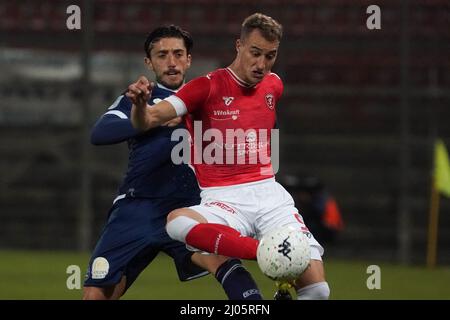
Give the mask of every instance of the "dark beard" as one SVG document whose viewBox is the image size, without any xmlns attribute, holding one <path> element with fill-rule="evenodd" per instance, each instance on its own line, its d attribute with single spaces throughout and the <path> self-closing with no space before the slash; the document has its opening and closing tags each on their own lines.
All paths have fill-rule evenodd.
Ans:
<svg viewBox="0 0 450 320">
<path fill-rule="evenodd" d="M 156 81 L 165 87 L 171 90 L 176 90 L 180 88 L 184 82 L 184 78 L 178 85 L 171 85 L 167 83 L 161 79 L 158 79 L 157 77 Z"/>
</svg>

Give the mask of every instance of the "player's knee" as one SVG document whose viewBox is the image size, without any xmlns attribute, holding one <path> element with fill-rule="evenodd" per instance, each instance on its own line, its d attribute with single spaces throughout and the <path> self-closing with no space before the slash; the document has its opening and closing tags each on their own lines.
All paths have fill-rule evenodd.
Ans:
<svg viewBox="0 0 450 320">
<path fill-rule="evenodd" d="M 218 255 L 207 254 L 207 255 L 199 253 L 197 253 L 197 252 L 193 254 L 191 258 L 194 263 L 199 266 L 209 271 L 210 273 L 215 275 L 220 266 L 221 266 L 226 262 L 230 260 L 231 258 L 226 257 Z"/>
<path fill-rule="evenodd" d="M 325 282 L 320 282 L 309 285 L 304 287 L 297 290 L 298 300 L 328 300 L 330 295 L 330 289 L 327 282 L 323 281 Z"/>
<path fill-rule="evenodd" d="M 168 223 L 176 218 L 180 216 L 181 216 L 185 215 L 183 213 L 183 209 L 176 209 L 172 211 L 167 215 L 167 223 Z"/>
<path fill-rule="evenodd" d="M 178 241 L 185 242 L 186 237 L 190 230 L 200 222 L 180 214 L 174 213 L 173 218 L 167 221 L 166 227 L 166 231 L 169 236 L 173 239 Z M 169 215 L 173 212 L 178 211 L 174 209 Z"/>
</svg>

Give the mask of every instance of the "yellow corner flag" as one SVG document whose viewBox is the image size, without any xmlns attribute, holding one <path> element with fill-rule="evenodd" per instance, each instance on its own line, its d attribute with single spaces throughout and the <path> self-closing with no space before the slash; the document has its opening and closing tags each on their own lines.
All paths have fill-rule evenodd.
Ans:
<svg viewBox="0 0 450 320">
<path fill-rule="evenodd" d="M 441 139 L 437 139 L 435 146 L 435 152 L 434 175 L 434 179 L 436 186 L 437 191 L 441 193 L 447 197 L 450 197 L 450 164 L 448 154 L 444 143 Z"/>
<path fill-rule="evenodd" d="M 427 252 L 427 266 L 431 268 L 435 267 L 437 262 L 438 225 L 439 217 L 440 193 L 445 196 L 450 197 L 450 164 L 447 151 L 444 143 L 440 138 L 435 142 L 434 159 L 434 165 L 433 180 L 431 190 L 431 196 L 429 218 Z"/>
</svg>

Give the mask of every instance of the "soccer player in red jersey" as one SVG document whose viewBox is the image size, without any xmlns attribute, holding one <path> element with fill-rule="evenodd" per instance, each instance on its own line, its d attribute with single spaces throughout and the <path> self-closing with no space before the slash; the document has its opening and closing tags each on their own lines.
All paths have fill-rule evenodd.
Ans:
<svg viewBox="0 0 450 320">
<path fill-rule="evenodd" d="M 188 125 L 194 141 L 194 160 L 192 164 L 201 189 L 201 204 L 172 211 L 168 216 L 166 230 L 173 239 L 181 241 L 193 248 L 215 254 L 245 259 L 255 259 L 260 238 L 275 227 L 293 226 L 308 236 L 311 248 L 311 265 L 295 283 L 298 299 L 328 299 L 330 290 L 326 280 L 321 256 L 324 250 L 309 231 L 297 209 L 291 196 L 274 178 L 274 170 L 270 160 L 271 130 L 275 127 L 276 117 L 275 111 L 283 90 L 282 80 L 271 71 L 276 59 L 282 34 L 282 26 L 272 18 L 258 12 L 244 19 L 240 37 L 236 42 L 237 56 L 229 67 L 211 72 L 206 76 L 192 80 L 176 93 L 151 107 L 147 107 L 147 98 L 151 91 L 151 84 L 143 77 L 129 87 L 127 95 L 133 102 L 132 113 L 133 126 L 144 131 L 177 117 L 189 114 L 191 121 Z"/>
</svg>

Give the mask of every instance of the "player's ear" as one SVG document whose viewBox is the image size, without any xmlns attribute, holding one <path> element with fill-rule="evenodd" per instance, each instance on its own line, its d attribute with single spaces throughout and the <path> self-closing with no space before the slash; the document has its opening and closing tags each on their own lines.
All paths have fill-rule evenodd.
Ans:
<svg viewBox="0 0 450 320">
<path fill-rule="evenodd" d="M 187 67 L 189 68 L 191 66 L 192 58 L 191 54 L 188 54 L 187 57 Z"/>
<path fill-rule="evenodd" d="M 145 56 L 144 61 L 145 65 L 147 65 L 149 69 L 153 71 L 154 69 L 153 70 L 153 65 L 150 58 L 146 57 Z"/>
<path fill-rule="evenodd" d="M 242 44 L 240 39 L 237 39 L 236 42 L 236 50 L 238 54 L 240 50 Z"/>
</svg>

